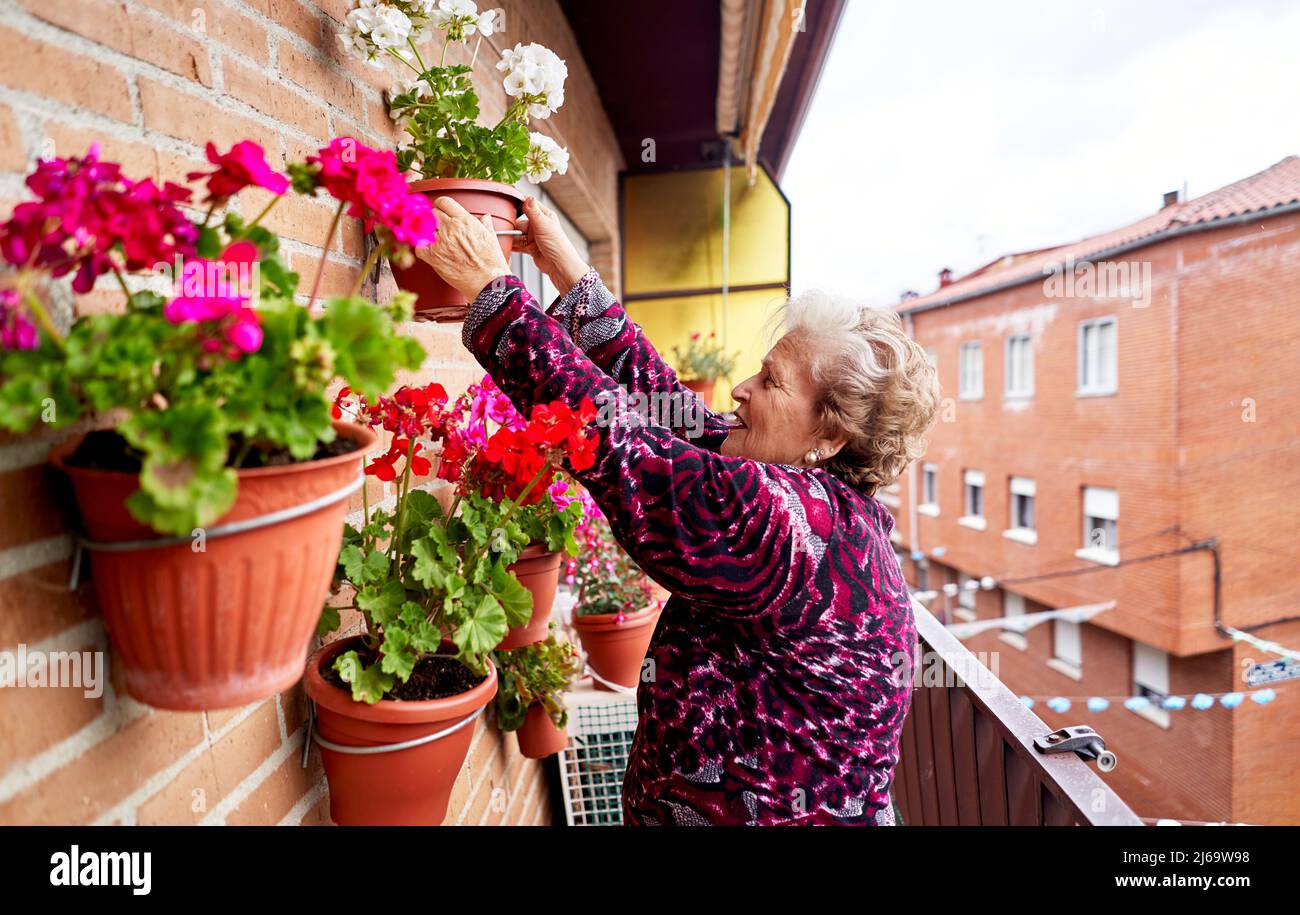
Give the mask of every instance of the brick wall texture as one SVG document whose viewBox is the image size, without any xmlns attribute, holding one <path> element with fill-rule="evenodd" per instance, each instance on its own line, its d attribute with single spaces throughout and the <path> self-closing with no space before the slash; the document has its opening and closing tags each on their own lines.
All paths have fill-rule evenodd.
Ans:
<svg viewBox="0 0 1300 915">
<path fill-rule="evenodd" d="M 25 196 L 23 177 L 41 156 L 81 154 L 93 141 L 131 177 L 180 180 L 188 170 L 204 167 L 203 143 L 255 139 L 273 164 L 301 159 L 335 135 L 353 135 L 374 146 L 394 145 L 399 134 L 387 116 L 380 92 L 396 83 L 395 69 L 374 70 L 340 52 L 337 36 L 347 0 L 0 0 L 0 218 Z M 328 824 L 327 785 L 314 748 L 302 767 L 306 703 L 299 687 L 245 709 L 175 714 L 146 708 L 125 695 L 110 651 L 112 681 L 98 700 L 73 689 L 0 689 L 0 823 Z M 75 516 L 45 462 L 56 436 L 0 439 L 0 649 L 110 650 L 89 586 L 67 591 Z M 617 287 L 617 174 L 623 165 L 608 119 L 558 3 L 551 0 L 503 3 L 505 34 L 493 37 L 498 48 L 537 40 L 568 61 L 567 105 L 542 127 L 574 153 L 569 174 L 553 178 L 545 188 L 589 242 L 593 264 Z M 453 795 L 448 824 L 544 824 L 553 818 L 542 764 L 519 756 L 515 737 L 497 731 L 489 713 L 479 720 L 472 748 Z M 292 267 L 310 281 L 333 209 L 324 201 L 289 199 L 277 206 L 267 223 L 282 234 Z M 406 329 L 423 343 L 429 357 L 414 381 L 439 380 L 454 396 L 482 372 L 459 342 L 460 325 L 412 325 Z M 327 255 L 322 294 L 346 293 L 359 270 L 367 245 L 359 224 L 347 219 Z M 491 48 L 484 44 L 474 64 L 485 118 L 498 118 L 506 106 Z M 62 314 L 121 307 L 118 291 L 104 283 L 84 297 L 63 293 Z M 396 289 L 386 269 L 362 288 L 382 301 Z M 266 202 L 249 191 L 238 203 L 252 214 Z M 372 480 L 371 504 L 393 494 Z"/>
<path fill-rule="evenodd" d="M 1300 366 L 1295 355 L 1300 339 L 1300 217 L 1293 212 L 1159 242 L 1116 259 L 1150 264 L 1151 296 L 1145 307 L 1128 299 L 1048 297 L 1039 281 L 914 315 L 914 336 L 935 352 L 946 407 L 923 460 L 938 467 L 938 516 L 911 512 L 909 500 L 921 492 L 920 461 L 899 485 L 900 550 L 920 549 L 930 558 L 926 587 L 957 581 L 957 573 L 993 577 L 1026 598 L 1026 612 L 1115 599 L 1118 607 L 1083 626 L 1081 682 L 1045 665 L 1053 653 L 1051 623 L 1031 630 L 1023 653 L 988 633 L 967 642 L 974 651 L 998 651 L 1002 679 L 1020 695 L 1131 695 L 1133 641 L 1144 642 L 1169 653 L 1169 691 L 1174 694 L 1241 690 L 1244 666 L 1277 658 L 1223 638 L 1213 627 L 1214 566 L 1208 551 L 1112 568 L 1074 557 L 1083 537 L 1083 487 L 1113 487 L 1119 494 L 1118 540 L 1121 561 L 1217 537 L 1222 561 L 1222 617 L 1239 628 L 1294 616 L 1300 606 L 1300 584 L 1286 572 L 1297 560 L 1296 519 L 1300 506 Z M 1087 723 L 1098 729 L 1121 760 L 1117 769 L 1103 776 L 1142 816 L 1258 823 L 1300 823 L 1300 787 L 1292 760 L 1300 750 L 1300 687 L 1283 683 L 1272 705 L 1172 713 L 1168 731 L 1121 707 L 1093 715 L 1076 703 L 1066 716 L 1034 707 L 1052 727 Z M 1108 314 L 1117 318 L 1118 391 L 1110 396 L 1076 397 L 1078 322 Z M 1028 401 L 1004 398 L 1005 337 L 1030 333 L 1034 352 L 1034 395 Z M 1036 545 L 1001 536 L 1010 525 L 1008 478 L 1014 475 L 1035 479 Z M 970 339 L 983 341 L 984 396 L 975 402 L 958 399 L 959 346 Z M 963 473 L 967 468 L 983 471 L 986 530 L 961 525 Z M 1300 623 L 1292 621 L 1257 629 L 1254 635 L 1300 647 Z M 1001 587 L 977 594 L 980 618 L 1003 616 Z M 1083 568 L 1087 573 L 1020 583 L 1013 579 Z M 936 614 L 955 608 L 956 598 L 938 598 Z"/>
</svg>

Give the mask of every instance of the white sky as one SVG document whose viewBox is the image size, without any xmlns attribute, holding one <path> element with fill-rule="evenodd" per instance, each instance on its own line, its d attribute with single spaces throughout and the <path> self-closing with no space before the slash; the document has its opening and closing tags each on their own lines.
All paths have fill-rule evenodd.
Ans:
<svg viewBox="0 0 1300 915">
<path fill-rule="evenodd" d="M 959 275 L 1007 252 L 1056 245 L 1130 222 L 1158 209 L 1163 192 L 1186 187 L 1192 198 L 1300 153 L 1300 3 L 1295 0 L 1130 0 L 1126 3 L 899 0 L 850 0 L 782 184 L 793 206 L 793 290 L 822 286 L 853 292 L 872 305 L 893 305 L 904 288 L 926 293 L 937 286 L 937 270 L 948 265 Z"/>
</svg>

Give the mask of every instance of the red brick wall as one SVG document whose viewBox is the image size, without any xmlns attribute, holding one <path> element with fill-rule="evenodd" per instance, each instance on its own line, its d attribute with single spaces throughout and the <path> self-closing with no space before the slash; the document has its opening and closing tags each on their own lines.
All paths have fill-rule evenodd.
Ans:
<svg viewBox="0 0 1300 915">
<path fill-rule="evenodd" d="M 1018 652 L 990 633 L 968 641 L 973 650 L 1000 650 L 1002 679 L 1020 695 L 1128 695 L 1131 691 L 1131 638 L 1169 651 L 1171 693 L 1223 692 L 1242 688 L 1242 658 L 1272 659 L 1233 645 L 1213 630 L 1213 564 L 1206 551 L 1113 569 L 1074 557 L 1082 538 L 1081 491 L 1086 484 L 1117 488 L 1120 496 L 1120 559 L 1152 554 L 1213 536 L 1221 542 L 1223 618 L 1238 627 L 1297 614 L 1300 584 L 1283 572 L 1298 555 L 1294 535 L 1300 503 L 1300 363 L 1294 357 L 1300 338 L 1300 216 L 1290 214 L 1167 241 L 1122 256 L 1151 263 L 1152 296 L 1146 308 L 1111 299 L 1048 298 L 1039 281 L 913 316 L 915 337 L 936 352 L 948 412 L 936 427 L 924 461 L 939 465 L 939 518 L 918 515 L 916 532 L 909 530 L 911 488 L 904 477 L 897 515 L 907 549 L 942 550 L 941 559 L 931 559 L 928 588 L 942 586 L 945 565 L 978 577 L 989 575 L 1047 608 L 1116 599 L 1117 608 L 1084 625 L 1082 683 L 1051 668 L 1051 625 L 1030 630 L 1028 652 Z M 1078 706 L 1060 717 L 1041 704 L 1035 710 L 1054 726 L 1082 722 L 1098 727 L 1120 758 L 1119 768 L 1104 776 L 1140 815 L 1272 823 L 1300 823 L 1300 794 L 1291 760 L 1300 749 L 1300 689 L 1292 688 L 1268 706 L 1176 712 L 1167 731 L 1121 708 L 1094 715 Z M 1118 394 L 1104 397 L 1075 397 L 1077 322 L 1111 313 L 1118 318 Z M 1003 397 L 1004 337 L 1020 330 L 1034 334 L 1034 398 L 1018 405 Z M 1036 479 L 1037 545 L 1025 545 L 1000 535 L 1009 524 L 1007 480 L 1013 474 Z M 957 399 L 958 347 L 971 338 L 984 341 L 984 398 L 973 403 Z M 984 471 L 986 531 L 961 527 L 962 475 L 966 467 Z M 1300 625 L 1290 622 L 1257 634 L 1300 647 Z M 1002 615 L 1000 591 L 980 593 L 980 616 Z M 1077 576 L 1016 583 L 1013 579 L 1072 569 L 1090 570 Z"/>
<path fill-rule="evenodd" d="M 24 196 L 23 177 L 40 155 L 79 155 L 94 141 L 131 176 L 178 179 L 203 163 L 202 143 L 210 138 L 223 147 L 244 137 L 261 143 L 273 163 L 300 159 L 333 135 L 353 134 L 374 145 L 391 144 L 398 135 L 385 113 L 380 92 L 397 81 L 389 71 L 378 72 L 341 53 L 336 36 L 347 0 L 58 0 L 22 0 L 0 27 L 0 216 Z M 154 711 L 127 698 L 112 659 L 113 681 L 99 700 L 84 699 L 80 690 L 0 689 L 0 823 L 327 823 L 326 787 L 316 752 L 301 768 L 305 705 L 299 687 L 242 710 L 185 714 Z M 47 649 L 109 648 L 89 587 L 67 592 L 73 517 L 44 461 L 54 438 L 38 434 L 24 439 L 0 438 L 0 651 L 24 644 Z M 569 64 L 566 106 L 544 126 L 574 153 L 569 175 L 553 178 L 545 188 L 590 242 L 593 262 L 617 288 L 616 177 L 622 163 L 612 131 L 568 24 L 555 0 L 504 3 L 506 31 L 497 44 L 538 41 L 556 50 Z M 542 823 L 552 818 L 541 765 L 519 756 L 515 739 L 496 730 L 488 715 L 478 723 L 474 744 L 453 796 L 448 823 Z M 278 206 L 267 223 L 283 234 L 292 265 L 309 282 L 333 208 L 322 202 L 290 198 Z M 459 326 L 411 326 L 430 356 L 419 378 L 436 378 L 454 394 L 482 373 L 459 341 Z M 365 251 L 360 226 L 348 219 L 328 255 L 324 294 L 348 291 Z M 118 307 L 118 291 L 106 284 L 74 302 L 79 311 Z M 480 89 L 500 86 L 486 45 L 476 61 Z M 485 117 L 499 116 L 506 102 L 500 90 L 481 92 Z M 382 300 L 393 293 L 388 272 L 378 288 L 364 287 Z M 254 211 L 264 202 L 249 193 L 240 204 Z M 372 483 L 371 502 L 392 494 Z M 65 292 L 61 309 L 65 319 L 74 304 Z"/>
</svg>

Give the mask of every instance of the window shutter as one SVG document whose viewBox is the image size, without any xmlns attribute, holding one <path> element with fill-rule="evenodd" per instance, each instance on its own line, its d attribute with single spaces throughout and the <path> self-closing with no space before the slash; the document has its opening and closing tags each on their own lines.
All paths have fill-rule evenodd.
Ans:
<svg viewBox="0 0 1300 915">
<path fill-rule="evenodd" d="M 1117 490 L 1113 489 L 1093 487 L 1085 487 L 1084 494 L 1084 513 L 1086 517 L 1118 521 L 1119 505 Z"/>
</svg>

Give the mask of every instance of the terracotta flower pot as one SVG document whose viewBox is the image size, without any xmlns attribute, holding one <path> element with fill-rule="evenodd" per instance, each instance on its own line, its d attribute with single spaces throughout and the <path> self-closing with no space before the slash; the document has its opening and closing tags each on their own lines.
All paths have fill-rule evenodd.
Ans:
<svg viewBox="0 0 1300 915">
<path fill-rule="evenodd" d="M 641 667 L 661 611 L 656 605 L 623 616 L 623 621 L 617 621 L 617 614 L 574 615 L 573 625 L 588 656 L 587 661 L 592 670 L 602 678 L 622 686 L 634 688 L 639 684 Z M 593 680 L 597 689 L 614 691 L 599 680 Z"/>
<path fill-rule="evenodd" d="M 531 544 L 520 555 L 520 559 L 508 568 L 513 571 L 520 582 L 532 594 L 533 608 L 530 622 L 524 626 L 510 628 L 504 640 L 498 645 L 498 649 L 514 649 L 546 640 L 555 596 L 557 592 L 561 557 L 559 552 L 548 551 L 544 544 Z"/>
<path fill-rule="evenodd" d="M 164 709 L 191 710 L 240 707 L 282 691 L 301 678 L 302 660 L 320 615 L 337 562 L 348 501 L 345 496 L 306 515 L 240 533 L 209 538 L 200 551 L 191 540 L 171 546 L 129 550 L 93 550 L 93 584 L 109 635 L 123 661 L 126 690 L 139 701 Z M 361 446 L 348 454 L 288 465 L 238 471 L 239 488 L 235 505 L 208 529 L 286 509 L 335 493 L 359 477 L 362 458 L 378 437 L 367 427 L 335 422 L 336 432 Z M 92 541 L 113 542 L 158 539 L 158 534 L 129 515 L 124 502 L 138 487 L 137 474 L 69 466 L 67 462 L 83 437 L 62 443 L 51 452 L 51 463 L 70 477 L 87 537 Z"/>
<path fill-rule="evenodd" d="M 697 393 L 705 405 L 708 409 L 713 409 L 713 401 L 716 379 L 693 379 L 689 380 L 683 380 L 682 383 L 685 387 Z"/>
<path fill-rule="evenodd" d="M 441 825 L 446 817 L 450 794 L 470 748 L 476 724 L 472 722 L 441 738 L 413 747 L 383 753 L 353 754 L 320 747 L 329 787 L 331 820 L 340 825 Z M 361 643 L 359 636 L 328 643 L 309 658 L 304 678 L 304 688 L 315 704 L 319 737 L 343 746 L 370 747 L 397 744 L 429 735 L 461 723 L 494 699 L 497 689 L 497 670 L 488 659 L 489 674 L 482 682 L 457 696 L 425 701 L 381 700 L 373 705 L 352 700 L 351 693 L 326 681 L 320 673 L 337 655 Z"/>
<path fill-rule="evenodd" d="M 490 213 L 498 231 L 514 230 L 517 216 L 522 212 L 523 195 L 510 185 L 478 179 L 456 178 L 436 178 L 409 182 L 408 189 L 412 192 L 425 193 L 431 201 L 440 196 L 451 197 L 477 218 Z M 415 319 L 451 323 L 462 322 L 467 314 L 468 302 L 459 292 L 445 282 L 430 265 L 417 258 L 410 267 L 392 267 L 400 288 L 418 294 Z M 503 254 L 508 260 L 513 249 L 514 235 L 497 235 Z"/>
<path fill-rule="evenodd" d="M 566 730 L 557 727 L 541 703 L 534 703 L 527 711 L 524 723 L 516 733 L 521 754 L 527 758 L 540 759 L 553 755 L 568 746 L 568 734 Z"/>
</svg>

